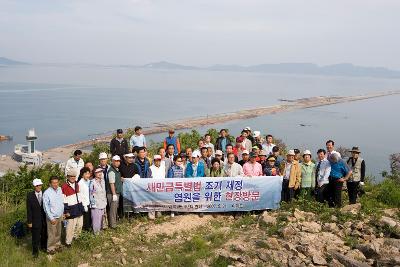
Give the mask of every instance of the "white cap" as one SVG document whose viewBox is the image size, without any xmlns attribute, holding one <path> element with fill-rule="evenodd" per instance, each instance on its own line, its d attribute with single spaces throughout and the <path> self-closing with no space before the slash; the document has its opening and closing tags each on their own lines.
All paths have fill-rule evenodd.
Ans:
<svg viewBox="0 0 400 267">
<path fill-rule="evenodd" d="M 249 154 L 249 151 L 248 150 L 244 150 L 243 149 L 242 154 Z"/>
<path fill-rule="evenodd" d="M 305 150 L 303 153 L 303 155 L 310 155 L 311 157 L 311 151 L 309 150 Z"/>
<path fill-rule="evenodd" d="M 125 154 L 124 157 L 134 158 L 132 157 L 134 157 L 133 153 L 127 153 L 129 154 Z"/>
<path fill-rule="evenodd" d="M 244 130 L 248 130 L 251 131 L 251 128 L 249 127 L 245 127 Z"/>
<path fill-rule="evenodd" d="M 41 180 L 42 179 L 34 179 L 33 182 L 33 186 L 35 186 L 35 187 L 43 184 Z"/>
<path fill-rule="evenodd" d="M 261 132 L 259 131 L 254 131 L 253 133 L 253 137 L 259 137 L 261 134 Z"/>
<path fill-rule="evenodd" d="M 117 155 L 116 155 L 112 157 L 112 160 L 116 161 L 120 161 L 121 160 L 119 156 Z"/>
<path fill-rule="evenodd" d="M 161 160 L 161 155 L 154 155 L 154 158 L 152 159 L 157 160 Z"/>
<path fill-rule="evenodd" d="M 295 154 L 294 150 L 289 150 L 287 154 L 288 155 L 296 156 L 295 155 Z"/>
<path fill-rule="evenodd" d="M 99 160 L 103 159 L 107 159 L 108 157 L 107 153 L 103 152 L 102 151 L 99 155 Z"/>
<path fill-rule="evenodd" d="M 200 153 L 198 151 L 194 151 L 192 154 L 192 157 L 200 157 Z"/>
<path fill-rule="evenodd" d="M 224 153 L 220 150 L 216 150 L 215 152 L 215 156 L 216 155 L 222 156 L 223 154 Z"/>
<path fill-rule="evenodd" d="M 66 174 L 67 176 L 71 176 L 75 177 L 78 176 L 78 170 L 75 168 L 71 168 L 73 169 L 69 169 Z"/>
</svg>

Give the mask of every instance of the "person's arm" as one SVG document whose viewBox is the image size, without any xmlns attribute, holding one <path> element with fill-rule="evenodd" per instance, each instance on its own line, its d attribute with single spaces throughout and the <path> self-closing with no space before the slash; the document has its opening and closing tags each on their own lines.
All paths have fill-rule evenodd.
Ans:
<svg viewBox="0 0 400 267">
<path fill-rule="evenodd" d="M 114 172 L 109 172 L 108 175 L 109 182 L 110 186 L 110 190 L 112 194 L 112 201 L 116 201 L 118 200 L 115 187 L 115 180 L 116 178 Z"/>
<path fill-rule="evenodd" d="M 173 178 L 173 172 L 172 168 L 169 168 L 167 172 L 167 178 Z"/>
<path fill-rule="evenodd" d="M 26 201 L 27 217 L 27 223 L 29 228 L 32 228 L 32 209 L 31 202 L 29 198 L 30 198 L 30 192 L 27 196 Z"/>
<path fill-rule="evenodd" d="M 143 141 L 144 139 L 143 143 L 145 144 L 143 144 L 145 148 L 146 147 L 147 149 L 147 145 L 145 136 L 143 136 Z"/>
<path fill-rule="evenodd" d="M 298 189 L 300 187 L 301 181 L 301 168 L 299 164 L 298 167 L 296 171 L 296 176 L 295 189 Z"/>
<path fill-rule="evenodd" d="M 129 148 L 128 141 L 124 139 L 125 140 L 124 144 L 125 148 L 124 146 L 125 154 L 127 154 L 129 153 Z"/>
<path fill-rule="evenodd" d="M 239 176 L 241 177 L 245 176 L 243 169 L 241 165 L 237 166 L 239 167 Z"/>
<path fill-rule="evenodd" d="M 312 188 L 314 189 L 316 185 L 315 184 L 316 170 L 316 165 L 314 165 L 312 172 L 311 187 Z"/>
<path fill-rule="evenodd" d="M 168 149 L 167 148 L 167 143 L 165 138 L 163 144 L 164 150 Z"/>
<path fill-rule="evenodd" d="M 361 164 L 361 179 L 360 177 L 361 182 L 365 183 L 364 182 L 366 170 L 366 167 L 364 159 Z"/>
<path fill-rule="evenodd" d="M 66 196 L 63 188 L 62 187 L 62 191 L 64 202 L 63 200 L 64 204 L 64 214 L 67 219 L 70 215 L 69 210 L 70 212 L 70 208 L 67 201 L 67 196 Z"/>
<path fill-rule="evenodd" d="M 130 138 L 129 143 L 131 148 L 135 147 L 134 146 L 134 135 L 135 137 L 134 133 Z"/>
<path fill-rule="evenodd" d="M 179 154 L 181 151 L 181 145 L 178 137 L 176 140 L 178 152 Z"/>
</svg>

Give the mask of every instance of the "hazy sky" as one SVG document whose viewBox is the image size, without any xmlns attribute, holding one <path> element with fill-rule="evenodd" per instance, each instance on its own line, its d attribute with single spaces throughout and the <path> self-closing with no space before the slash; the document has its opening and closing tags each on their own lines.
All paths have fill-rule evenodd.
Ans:
<svg viewBox="0 0 400 267">
<path fill-rule="evenodd" d="M 33 62 L 80 62 L 114 64 L 142 64 L 163 60 L 184 64 L 200 65 L 223 64 L 239 64 L 246 65 L 262 63 L 301 62 L 313 62 L 319 64 L 327 64 L 349 62 L 360 65 L 381 66 L 400 69 L 400 0 L 278 0 L 274 1 L 264 0 L 170 0 L 70 0 L 66 1 L 56 0 L 0 0 L 0 56 Z"/>
</svg>

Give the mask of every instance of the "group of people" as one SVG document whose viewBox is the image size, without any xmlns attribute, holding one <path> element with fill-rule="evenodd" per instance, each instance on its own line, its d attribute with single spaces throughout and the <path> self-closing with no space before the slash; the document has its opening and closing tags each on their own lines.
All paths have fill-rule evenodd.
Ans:
<svg viewBox="0 0 400 267">
<path fill-rule="evenodd" d="M 342 192 L 344 183 L 346 183 L 350 204 L 356 203 L 360 188 L 364 183 L 366 166 L 358 147 L 353 147 L 350 151 L 352 155 L 345 161 L 335 149 L 335 143 L 331 140 L 326 141 L 326 149 L 319 149 L 314 160 L 311 151 L 306 150 L 301 153 L 299 149 L 289 149 L 284 156 L 279 145 L 274 144 L 273 135 L 266 135 L 265 140 L 259 131 L 253 131 L 247 126 L 237 138 L 232 138 L 226 129 L 220 130 L 218 138 L 213 142 L 210 134 L 205 134 L 198 142 L 198 147 L 181 148 L 180 141 L 172 128 L 157 153 L 150 159 L 148 154 L 146 140 L 141 127 L 137 126 L 130 140 L 125 139 L 123 130 L 118 128 L 116 136 L 110 141 L 111 163 L 106 152 L 99 153 L 99 164 L 95 169 L 92 162 L 83 162 L 82 151 L 76 150 L 65 166 L 66 181 L 60 186 L 60 178 L 56 176 L 50 178 L 49 188 L 42 194 L 42 182 L 39 178 L 33 181 L 34 191 L 28 194 L 27 201 L 28 227 L 32 228 L 32 241 L 33 255 L 38 256 L 39 247 L 52 254 L 61 248 L 61 234 L 63 225 L 65 229 L 65 245 L 69 247 L 82 230 L 91 231 L 97 234 L 104 228 L 115 228 L 119 217 L 123 216 L 122 192 L 124 179 L 137 178 L 157 178 L 234 177 L 277 176 L 282 176 L 281 200 L 288 202 L 300 196 L 314 197 L 318 202 L 326 202 L 332 207 L 340 207 L 342 203 Z M 159 213 L 149 212 L 149 218 L 154 219 Z"/>
</svg>

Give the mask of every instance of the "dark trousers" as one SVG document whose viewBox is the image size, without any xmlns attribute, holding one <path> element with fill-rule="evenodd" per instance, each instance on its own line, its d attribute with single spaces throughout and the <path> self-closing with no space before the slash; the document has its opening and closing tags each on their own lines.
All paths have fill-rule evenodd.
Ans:
<svg viewBox="0 0 400 267">
<path fill-rule="evenodd" d="M 39 248 L 43 250 L 46 250 L 47 246 L 47 229 L 46 222 L 44 222 L 41 228 L 37 227 L 35 227 L 31 228 L 32 238 L 32 254 L 34 255 L 38 255 L 39 251 Z"/>
<path fill-rule="evenodd" d="M 320 187 L 317 188 L 316 196 L 316 200 L 321 203 L 324 203 L 328 198 L 328 188 L 329 184 L 325 184 Z"/>
<path fill-rule="evenodd" d="M 347 182 L 347 186 L 349 199 L 349 203 L 351 204 L 355 204 L 357 200 L 357 196 L 359 192 L 359 182 Z"/>
<path fill-rule="evenodd" d="M 284 178 L 282 185 L 281 197 L 281 201 L 290 202 L 294 197 L 294 188 L 289 188 L 289 180 L 285 180 Z"/>
<path fill-rule="evenodd" d="M 342 205 L 342 194 L 343 182 L 336 181 L 339 179 L 335 179 L 330 177 L 329 180 L 329 206 L 331 207 L 335 207 L 340 208 Z"/>
<path fill-rule="evenodd" d="M 83 213 L 83 230 L 87 231 L 91 231 L 92 227 L 91 211 L 89 207 L 88 210 L 88 211 Z"/>
</svg>

